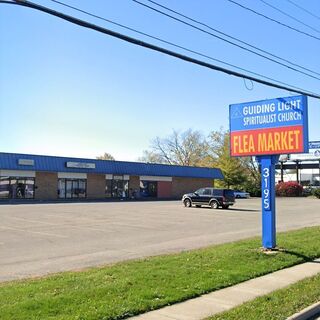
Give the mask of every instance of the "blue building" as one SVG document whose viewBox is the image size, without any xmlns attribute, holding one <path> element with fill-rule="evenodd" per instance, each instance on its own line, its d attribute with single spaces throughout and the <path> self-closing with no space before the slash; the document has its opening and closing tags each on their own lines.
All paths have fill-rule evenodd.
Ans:
<svg viewBox="0 0 320 320">
<path fill-rule="evenodd" d="M 94 199 L 117 198 L 138 198 L 142 197 L 161 198 L 180 198 L 184 193 L 196 190 L 201 187 L 212 186 L 215 179 L 223 179 L 223 175 L 220 169 L 144 163 L 106 160 L 87 159 L 10 153 L 0 153 L 0 199 L 35 199 L 42 200 L 75 199 L 83 198 Z"/>
</svg>

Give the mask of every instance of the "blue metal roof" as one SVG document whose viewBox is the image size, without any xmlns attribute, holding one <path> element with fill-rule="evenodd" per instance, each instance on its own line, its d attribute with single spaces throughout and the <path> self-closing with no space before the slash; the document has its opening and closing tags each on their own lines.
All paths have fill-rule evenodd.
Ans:
<svg viewBox="0 0 320 320">
<path fill-rule="evenodd" d="M 214 168 L 192 167 L 187 166 L 169 165 L 148 163 L 104 160 L 62 157 L 38 155 L 21 154 L 11 153 L 0 153 L 0 169 L 7 170 L 23 170 L 61 172 L 76 172 L 91 173 L 114 174 L 119 174 L 157 176 L 182 177 L 220 179 L 224 178 L 220 169 Z M 71 168 L 66 166 L 66 162 L 87 163 L 95 163 L 95 169 L 81 168 Z M 19 165 L 19 159 L 26 159 L 34 161 L 34 165 Z"/>
</svg>

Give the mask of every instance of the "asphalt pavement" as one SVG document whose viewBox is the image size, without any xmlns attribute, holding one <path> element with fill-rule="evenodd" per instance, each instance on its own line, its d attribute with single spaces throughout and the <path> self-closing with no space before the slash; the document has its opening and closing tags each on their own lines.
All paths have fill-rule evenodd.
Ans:
<svg viewBox="0 0 320 320">
<path fill-rule="evenodd" d="M 34 277 L 61 271 L 79 269 L 130 259 L 180 251 L 237 240 L 261 234 L 261 199 L 244 199 L 238 201 L 234 207 L 228 210 L 204 208 L 184 208 L 179 201 L 92 203 L 0 205 L 0 282 L 28 277 Z M 277 203 L 277 231 L 284 231 L 320 224 L 320 203 L 319 199 L 303 198 L 278 198 Z"/>
</svg>

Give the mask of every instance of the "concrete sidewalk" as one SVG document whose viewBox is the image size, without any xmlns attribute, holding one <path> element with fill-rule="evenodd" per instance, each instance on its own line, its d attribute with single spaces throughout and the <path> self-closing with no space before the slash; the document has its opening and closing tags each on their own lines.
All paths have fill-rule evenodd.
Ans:
<svg viewBox="0 0 320 320">
<path fill-rule="evenodd" d="M 320 273 L 320 258 L 313 262 L 309 262 L 285 269 L 241 283 L 237 285 L 223 289 L 180 303 L 169 306 L 131 318 L 137 320 L 200 320 L 224 311 L 226 311 L 248 301 L 293 284 L 302 279 L 313 276 Z"/>
</svg>

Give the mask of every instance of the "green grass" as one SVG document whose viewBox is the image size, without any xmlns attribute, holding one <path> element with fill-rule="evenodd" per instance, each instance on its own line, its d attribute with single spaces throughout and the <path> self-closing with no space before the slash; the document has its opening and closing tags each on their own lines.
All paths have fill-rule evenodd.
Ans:
<svg viewBox="0 0 320 320">
<path fill-rule="evenodd" d="M 240 306 L 210 318 L 210 320 L 257 320 L 255 319 L 264 320 L 283 320 L 311 305 L 319 301 L 320 297 L 320 274 L 318 275 L 301 281 L 287 288 L 279 290 L 265 296 L 256 299 L 250 302 L 245 303 Z"/>
<path fill-rule="evenodd" d="M 94 268 L 81 272 L 67 272 L 33 280 L 17 281 L 0 284 L 0 319 L 28 320 L 37 319 L 84 319 L 88 320 L 99 319 L 120 319 L 194 297 L 268 273 L 300 263 L 305 262 L 320 256 L 320 227 L 313 227 L 280 234 L 277 240 L 279 246 L 287 250 L 270 255 L 266 255 L 259 250 L 261 239 L 257 238 L 190 251 L 178 254 L 154 257 L 147 259 L 125 262 L 101 268 Z"/>
</svg>

